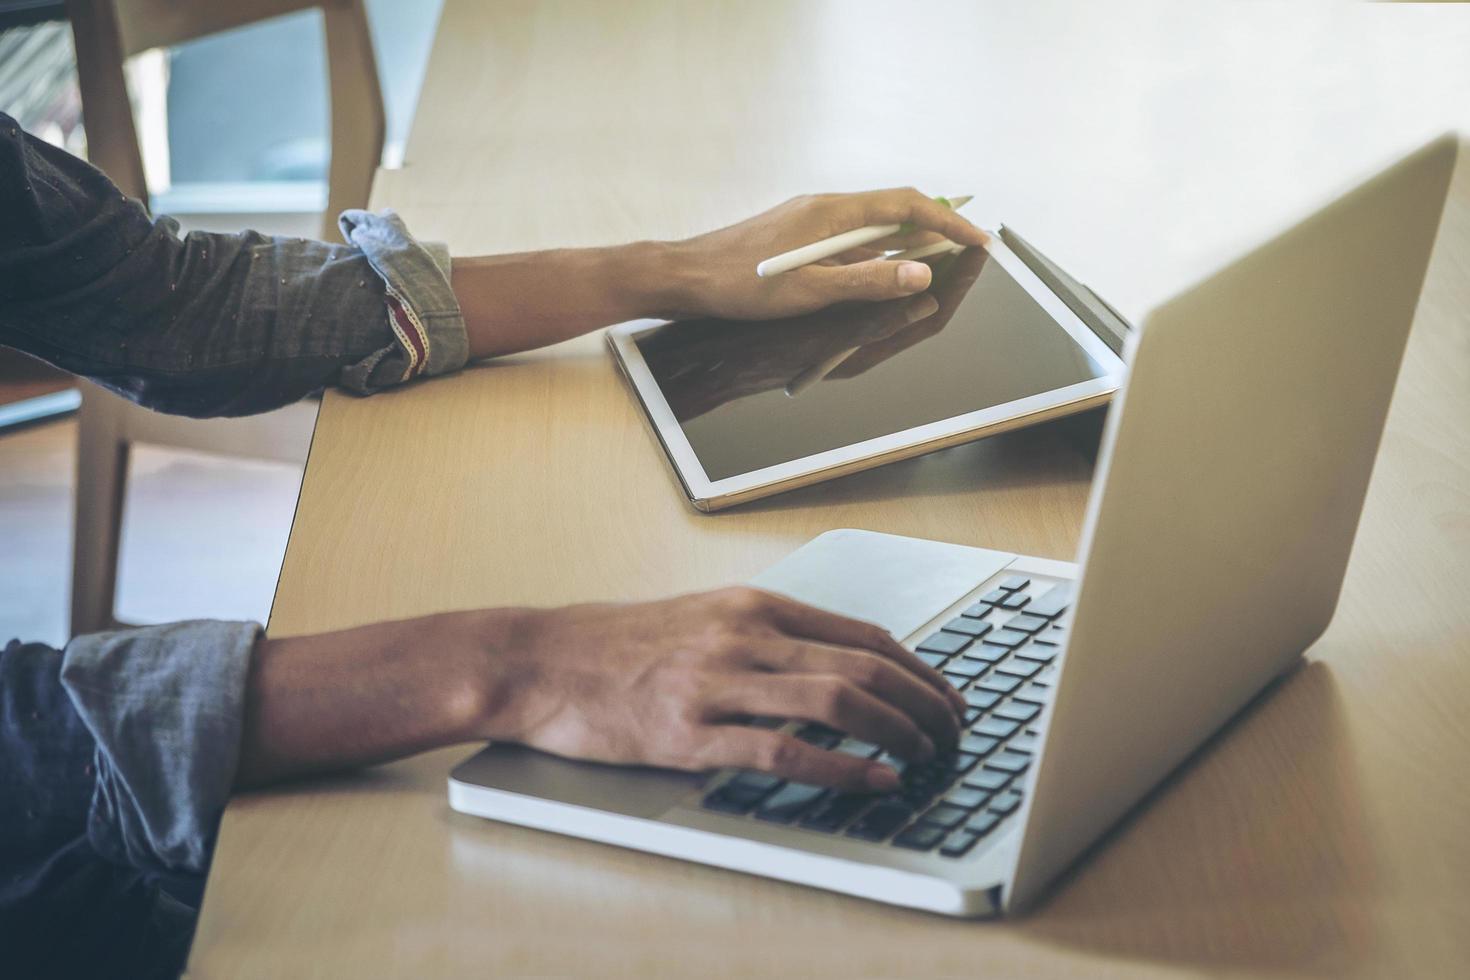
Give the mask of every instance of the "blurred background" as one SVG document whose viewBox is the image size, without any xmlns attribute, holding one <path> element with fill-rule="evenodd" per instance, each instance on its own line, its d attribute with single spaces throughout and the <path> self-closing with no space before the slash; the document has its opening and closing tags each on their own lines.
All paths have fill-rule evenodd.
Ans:
<svg viewBox="0 0 1470 980">
<path fill-rule="evenodd" d="M 306 9 L 129 55 L 122 68 L 152 211 L 177 217 L 184 228 L 230 232 L 251 228 L 274 234 L 318 236 L 328 195 L 332 104 L 322 10 Z M 133 442 L 126 456 L 114 618 L 122 623 L 141 624 L 200 617 L 266 620 L 288 533 L 305 457 L 266 459 L 228 452 L 199 451 L 196 439 Z M 0 347 L 0 616 L 1 644 L 13 636 L 60 645 L 69 637 L 79 393 L 69 378 L 8 348 Z M 30 132 L 84 158 L 89 152 L 70 16 L 80 5 L 38 0 L 0 0 L 0 106 Z M 383 167 L 400 166 L 442 0 L 363 0 L 381 96 Z M 127 3 L 117 4 L 127 35 Z M 217 442 L 228 450 L 228 431 Z"/>
</svg>

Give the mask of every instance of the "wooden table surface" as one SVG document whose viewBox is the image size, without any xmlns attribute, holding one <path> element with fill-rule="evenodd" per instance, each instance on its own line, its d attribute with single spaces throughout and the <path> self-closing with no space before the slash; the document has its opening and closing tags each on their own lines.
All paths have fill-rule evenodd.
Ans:
<svg viewBox="0 0 1470 980">
<path fill-rule="evenodd" d="M 957 921 L 457 815 L 446 805 L 445 774 L 472 746 L 235 800 L 226 813 L 189 970 L 194 977 L 685 976 L 1086 976 L 1275 975 L 1451 976 L 1470 972 L 1470 608 L 1470 168 L 1462 164 L 1409 349 L 1337 617 L 1302 668 L 1166 785 L 1031 916 L 1010 923 Z M 460 254 L 682 235 L 736 219 L 800 191 L 913 183 L 933 193 L 975 193 L 981 220 L 1009 223 L 1134 316 L 1391 157 L 1454 125 L 1470 132 L 1470 8 L 1330 5 L 947 5 L 863 3 L 530 3 L 447 0 L 403 169 L 380 174 L 374 203 L 397 208 L 418 235 L 445 240 Z M 1011 434 L 708 517 L 687 508 L 596 335 L 366 400 L 329 394 L 324 402 L 269 629 L 279 636 L 465 606 L 645 598 L 743 580 L 822 530 L 851 525 L 1060 558 L 1073 557 L 1091 468 L 1085 454 L 1054 428 Z"/>
</svg>

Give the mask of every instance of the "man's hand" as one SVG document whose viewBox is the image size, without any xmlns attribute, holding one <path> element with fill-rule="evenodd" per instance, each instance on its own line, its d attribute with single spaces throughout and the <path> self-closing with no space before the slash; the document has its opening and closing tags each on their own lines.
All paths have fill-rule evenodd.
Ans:
<svg viewBox="0 0 1470 980">
<path fill-rule="evenodd" d="M 449 613 L 310 636 L 263 640 L 255 652 L 247 685 L 237 787 L 255 786 L 311 772 L 379 762 L 457 742 L 488 739 L 519 742 L 564 756 L 695 770 L 733 766 L 770 771 L 796 780 L 858 790 L 895 789 L 898 775 L 888 765 L 816 748 L 793 737 L 741 723 L 753 716 L 803 719 L 831 726 L 908 758 L 923 759 L 954 744 L 965 704 L 943 679 L 876 625 L 854 621 L 754 589 L 734 588 L 654 602 Z"/>
<path fill-rule="evenodd" d="M 738 224 L 681 242 L 647 241 L 617 246 L 454 258 L 451 282 L 465 320 L 470 357 L 483 358 L 547 346 L 610 324 L 644 317 L 681 318 L 708 316 L 749 320 L 770 319 L 806 313 L 846 300 L 883 300 L 913 295 L 930 285 L 930 270 L 924 263 L 883 260 L 883 250 L 925 245 L 944 237 L 966 246 L 984 243 L 986 235 L 947 207 L 910 188 L 846 194 L 801 196 Z M 758 262 L 787 250 L 868 224 L 911 224 L 913 231 L 883 239 L 811 266 L 764 278 L 754 273 Z"/>
<path fill-rule="evenodd" d="M 943 237 L 965 246 L 983 245 L 987 235 L 953 210 L 910 188 L 846 194 L 822 194 L 797 197 L 741 223 L 674 244 L 675 263 L 685 285 L 672 310 L 680 317 L 703 316 L 758 320 L 802 314 L 846 300 L 884 300 L 910 295 L 929 287 L 931 270 L 922 262 L 896 262 L 882 259 L 883 250 L 924 245 Z M 810 266 L 763 278 L 756 276 L 754 267 L 765 258 L 860 227 L 885 224 L 910 224 L 914 230 L 911 234 L 892 236 Z"/>
<path fill-rule="evenodd" d="M 964 702 L 942 678 L 877 626 L 843 618 L 755 589 L 734 588 L 656 602 L 627 605 L 588 605 L 531 613 L 514 633 L 507 652 L 493 655 L 497 691 L 486 714 L 484 736 L 512 740 L 564 756 L 694 770 L 731 766 L 772 772 L 795 780 L 858 790 L 887 790 L 897 787 L 897 774 L 887 765 L 817 748 L 794 737 L 741 723 L 753 715 L 821 722 L 910 759 L 927 760 L 940 748 L 951 749 L 959 733 Z"/>
</svg>

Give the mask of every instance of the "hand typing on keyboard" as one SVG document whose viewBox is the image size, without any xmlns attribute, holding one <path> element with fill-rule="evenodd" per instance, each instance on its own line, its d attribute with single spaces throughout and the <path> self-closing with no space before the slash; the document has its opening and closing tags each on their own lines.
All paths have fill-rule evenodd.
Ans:
<svg viewBox="0 0 1470 980">
<path fill-rule="evenodd" d="M 799 782 L 866 792 L 895 790 L 900 782 L 893 766 L 870 757 L 881 747 L 900 759 L 926 761 L 955 745 L 967 704 L 941 676 L 879 627 L 831 614 L 755 589 L 735 588 L 642 604 L 581 606 L 527 611 L 512 640 L 492 657 L 492 690 L 482 734 L 491 739 L 515 741 L 561 755 L 610 762 L 699 770 L 735 767 L 771 773 Z M 876 746 L 870 756 L 839 751 L 787 734 L 744 723 L 754 716 L 803 719 L 835 728 Z"/>
<path fill-rule="evenodd" d="M 1010 574 L 993 589 L 918 644 L 917 657 L 941 673 L 965 701 L 964 732 L 954 749 L 927 760 L 904 761 L 885 754 L 875 744 L 820 724 L 801 725 L 795 736 L 814 745 L 867 759 L 880 756 L 901 771 L 900 786 L 879 794 L 832 790 L 759 772 L 738 772 L 715 778 L 702 796 L 701 806 L 708 811 L 919 852 L 932 852 L 949 859 L 965 858 L 1020 810 L 1025 797 L 1026 775 L 1040 743 L 1037 725 L 1048 699 L 1072 590 L 1065 584 L 1033 590 L 1030 577 Z"/>
</svg>

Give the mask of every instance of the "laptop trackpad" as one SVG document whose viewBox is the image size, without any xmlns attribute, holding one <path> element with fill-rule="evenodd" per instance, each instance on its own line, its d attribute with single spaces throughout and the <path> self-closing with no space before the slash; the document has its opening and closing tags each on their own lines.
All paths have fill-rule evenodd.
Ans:
<svg viewBox="0 0 1470 980">
<path fill-rule="evenodd" d="M 625 767 L 561 758 L 516 745 L 495 744 L 455 768 L 450 776 L 461 782 L 542 799 L 648 819 L 657 818 L 691 790 L 703 783 L 707 775 L 643 767 Z"/>
<path fill-rule="evenodd" d="M 972 589 L 1007 566 L 1017 556 L 1007 553 L 862 530 L 842 529 L 825 532 L 751 580 L 751 584 L 839 614 L 880 624 L 898 639 L 905 638 Z"/>
</svg>

